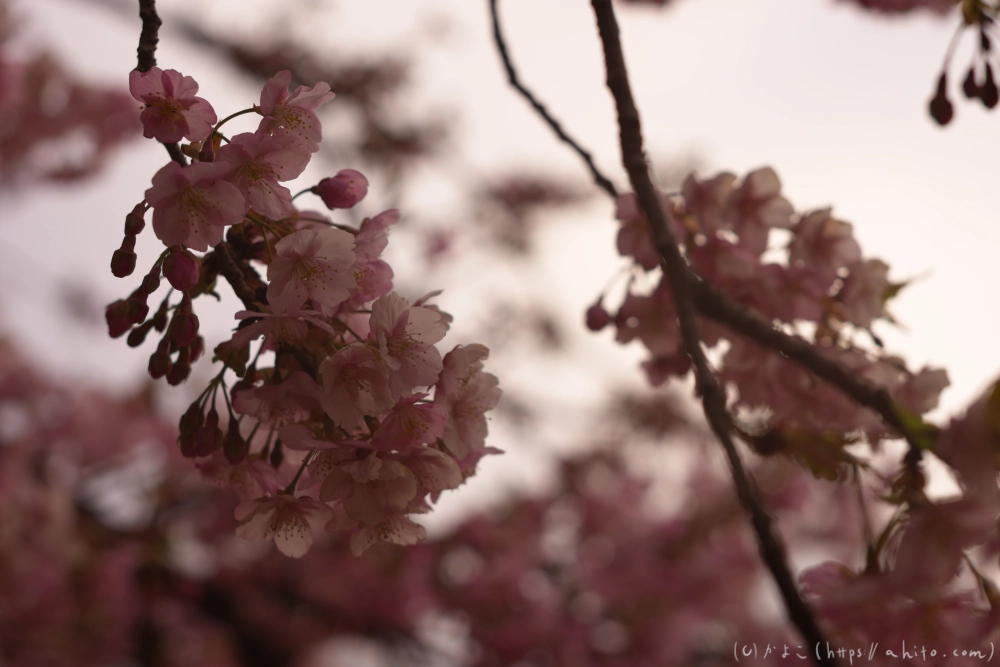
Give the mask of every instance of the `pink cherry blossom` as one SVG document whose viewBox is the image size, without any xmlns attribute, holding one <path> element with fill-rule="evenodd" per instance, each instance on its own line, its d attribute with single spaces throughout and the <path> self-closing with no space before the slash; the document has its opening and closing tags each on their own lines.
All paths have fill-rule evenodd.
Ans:
<svg viewBox="0 0 1000 667">
<path fill-rule="evenodd" d="M 718 231 L 732 228 L 732 222 L 724 215 L 726 202 L 732 194 L 737 177 L 733 173 L 723 172 L 710 179 L 699 182 L 693 174 L 687 176 L 682 186 L 685 216 L 693 219 L 694 227 L 707 236 L 714 237 Z"/>
<path fill-rule="evenodd" d="M 329 507 L 307 496 L 297 497 L 282 493 L 268 497 L 264 497 L 242 503 L 236 510 L 236 518 L 240 522 L 236 529 L 236 536 L 246 540 L 256 542 L 266 542 L 273 539 L 279 551 L 288 557 L 299 558 L 306 554 L 313 543 L 313 524 L 319 524 L 328 520 L 331 512 Z"/>
<path fill-rule="evenodd" d="M 854 238 L 851 224 L 832 218 L 831 209 L 827 208 L 815 211 L 803 216 L 794 228 L 794 238 L 789 249 L 789 263 L 815 274 L 824 291 L 831 285 L 838 276 L 838 272 L 850 264 L 861 260 L 861 249 Z"/>
<path fill-rule="evenodd" d="M 398 222 L 401 213 L 395 209 L 389 209 L 370 219 L 366 218 L 355 236 L 355 250 L 356 260 L 352 269 L 357 285 L 352 295 L 351 302 L 357 304 L 367 303 L 385 295 L 392 289 L 393 272 L 387 263 L 380 258 L 388 242 L 388 228 Z"/>
<path fill-rule="evenodd" d="M 152 226 L 157 237 L 167 246 L 184 245 L 197 251 L 207 251 L 208 247 L 217 245 L 222 239 L 224 226 L 236 224 L 242 221 L 246 209 L 243 195 L 230 183 L 223 180 L 231 172 L 231 165 L 224 163 L 195 163 L 183 168 L 175 162 L 169 162 L 153 176 L 152 187 L 146 190 L 145 199 L 153 208 Z"/>
<path fill-rule="evenodd" d="M 327 83 L 320 82 L 311 87 L 299 86 L 289 95 L 288 88 L 291 81 L 291 72 L 286 69 L 274 75 L 265 85 L 261 94 L 259 111 L 263 117 L 257 131 L 278 136 L 287 136 L 303 144 L 312 152 L 316 152 L 322 137 L 321 124 L 315 112 L 324 104 L 335 97 Z"/>
<path fill-rule="evenodd" d="M 322 314 L 316 311 L 299 310 L 281 314 L 276 314 L 266 311 L 244 311 L 236 312 L 235 318 L 239 320 L 256 319 L 257 321 L 245 326 L 241 326 L 233 335 L 231 341 L 234 347 L 241 347 L 262 336 L 264 337 L 263 350 L 274 350 L 277 344 L 282 343 L 298 344 L 304 341 L 308 333 L 308 325 L 310 324 L 331 334 L 335 333 L 332 327 L 321 319 Z"/>
<path fill-rule="evenodd" d="M 402 545 L 412 545 L 426 539 L 426 529 L 404 515 L 389 515 L 378 523 L 371 525 L 363 525 L 351 536 L 350 545 L 353 555 L 359 556 L 372 546 L 380 543 Z"/>
<path fill-rule="evenodd" d="M 350 233 L 337 229 L 327 228 L 318 230 L 302 230 L 294 232 L 283 238 L 275 246 L 276 256 L 268 267 L 267 276 L 270 282 L 267 291 L 268 301 L 275 313 L 283 314 L 299 310 L 309 298 L 325 314 L 331 314 L 334 308 L 349 297 L 349 291 L 355 287 L 355 278 L 350 270 L 355 261 L 354 238 Z"/>
<path fill-rule="evenodd" d="M 425 443 L 432 443 L 442 436 L 447 418 L 447 413 L 441 406 L 430 403 L 417 403 L 425 398 L 428 394 L 415 394 L 400 401 L 382 421 L 372 438 L 372 444 L 382 450 L 404 450 Z"/>
<path fill-rule="evenodd" d="M 174 143 L 186 138 L 191 141 L 201 141 L 207 139 L 217 119 L 216 113 L 207 101 L 194 95 L 198 90 L 198 85 L 192 77 L 182 75 L 174 70 L 163 70 L 155 66 L 143 73 L 133 70 L 129 76 L 129 87 L 133 97 L 146 105 L 140 115 L 144 136 L 166 143 Z"/>
<path fill-rule="evenodd" d="M 620 255 L 633 257 L 645 270 L 649 271 L 659 266 L 660 254 L 656 248 L 650 227 L 634 193 L 626 193 L 618 196 L 616 203 L 616 217 L 621 224 L 617 238 L 617 248 Z M 662 193 L 658 193 L 661 207 L 676 237 L 683 238 L 682 231 L 673 215 L 669 201 Z"/>
<path fill-rule="evenodd" d="M 262 134 L 241 133 L 231 138 L 230 143 L 219 149 L 216 160 L 234 165 L 234 169 L 227 179 L 235 185 L 245 197 L 247 207 L 268 218 L 278 220 L 292 215 L 294 211 L 291 202 L 291 192 L 278 182 L 292 180 L 301 174 L 311 157 L 310 152 L 299 143 L 287 137 Z"/>
<path fill-rule="evenodd" d="M 249 458 L 235 465 L 228 462 L 224 457 L 223 453 L 220 449 L 210 457 L 201 461 L 197 465 L 204 479 L 212 485 L 233 491 L 243 502 L 266 495 L 275 493 L 285 486 L 289 481 L 267 462 L 257 458 Z"/>
<path fill-rule="evenodd" d="M 353 343 L 339 350 L 320 364 L 323 386 L 322 407 L 341 428 L 349 431 L 356 427 L 365 415 L 375 416 L 392 407 L 394 401 L 389 390 L 387 370 L 384 362 L 372 348 L 362 343 Z"/>
<path fill-rule="evenodd" d="M 465 480 L 462 472 L 454 458 L 446 453 L 430 447 L 417 447 L 409 450 L 402 455 L 401 462 L 412 472 L 422 491 L 436 494 L 444 490 L 457 488 Z"/>
<path fill-rule="evenodd" d="M 436 381 L 442 367 L 441 355 L 433 345 L 445 336 L 447 328 L 439 312 L 425 307 L 411 306 L 394 291 L 375 300 L 372 306 L 369 338 L 379 349 L 388 369 L 390 389 L 394 398 L 398 398 L 414 387 L 431 385 Z"/>
<path fill-rule="evenodd" d="M 320 499 L 326 502 L 340 502 L 349 519 L 369 525 L 377 524 L 389 515 L 406 513 L 407 506 L 417 493 L 417 482 L 412 472 L 405 465 L 391 458 L 382 458 L 373 453 L 364 459 L 345 464 L 329 473 L 320 488 Z"/>
<path fill-rule="evenodd" d="M 874 320 L 885 315 L 883 298 L 890 285 L 888 278 L 889 265 L 877 259 L 853 262 L 848 267 L 849 275 L 844 281 L 843 287 L 837 296 L 838 315 L 844 320 L 862 327 L 870 327 Z"/>
<path fill-rule="evenodd" d="M 728 197 L 726 204 L 727 213 L 733 221 L 732 227 L 739 237 L 739 245 L 759 256 L 767 247 L 770 228 L 788 228 L 792 226 L 791 218 L 794 212 L 792 205 L 780 195 L 781 183 L 773 169 L 766 167 L 749 173 L 738 188 Z"/>
<path fill-rule="evenodd" d="M 239 414 L 253 415 L 259 420 L 278 424 L 293 423 L 308 418 L 311 412 L 319 408 L 320 389 L 309 375 L 303 371 L 295 371 L 279 384 L 268 384 L 258 387 L 232 392 L 232 409 Z"/>
<path fill-rule="evenodd" d="M 486 412 L 496 406 L 501 396 L 497 378 L 491 374 L 483 372 L 483 361 L 489 356 L 489 350 L 479 343 L 466 346 L 457 346 L 445 356 L 442 371 L 435 390 L 434 402 L 443 406 L 449 415 L 442 440 L 458 461 L 462 461 L 484 447 L 487 431 Z"/>
</svg>

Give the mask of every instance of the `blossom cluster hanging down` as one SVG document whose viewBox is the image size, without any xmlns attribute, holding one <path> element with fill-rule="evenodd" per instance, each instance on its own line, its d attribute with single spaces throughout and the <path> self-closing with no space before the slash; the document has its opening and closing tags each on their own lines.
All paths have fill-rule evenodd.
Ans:
<svg viewBox="0 0 1000 667">
<path fill-rule="evenodd" d="M 497 378 L 482 369 L 489 352 L 482 344 L 460 345 L 443 356 L 437 347 L 453 319 L 424 297 L 411 303 L 393 291 L 393 271 L 380 257 L 400 212 L 389 209 L 354 228 L 296 208 L 285 183 L 301 175 L 323 137 L 317 110 L 335 96 L 326 83 L 289 90 L 291 72 L 278 72 L 263 88 L 259 103 L 219 121 L 211 104 L 197 95 L 197 82 L 174 71 L 155 68 L 130 73 L 130 93 L 144 105 L 140 114 L 145 136 L 169 144 L 189 140 L 180 150 L 193 161 L 173 160 L 154 174 L 143 199 L 126 218 L 125 239 L 110 261 L 114 276 L 130 276 L 136 267 L 135 241 L 151 208 L 153 233 L 167 246 L 132 295 L 108 305 L 106 316 L 111 337 L 127 336 L 129 346 L 139 346 L 154 328 L 162 337 L 149 362 L 149 375 L 178 385 L 206 350 L 192 302 L 213 291 L 220 275 L 230 282 L 247 309 L 235 314 L 239 324 L 231 339 L 213 348 L 222 369 L 180 419 L 179 448 L 185 456 L 197 458 L 204 477 L 239 494 L 237 535 L 255 542 L 274 540 L 281 553 L 298 558 L 309 550 L 316 530 L 350 531 L 352 551 L 360 553 L 375 543 L 413 544 L 426 534 L 408 515 L 430 511 L 430 502 L 474 473 L 480 457 L 498 451 L 485 446 L 487 413 L 501 398 Z M 351 209 L 367 194 L 368 180 L 356 170 L 346 169 L 302 192 L 318 195 L 329 209 Z M 218 130 L 231 119 L 252 112 L 262 117 L 256 130 L 226 137 Z M 172 287 L 151 317 L 147 299 L 160 288 L 161 274 Z M 262 353 L 275 353 L 272 367 L 258 367 Z M 229 387 L 224 379 L 227 369 L 241 378 Z M 253 266 L 266 265 L 266 284 Z M 250 347 L 260 341 L 252 362 Z"/>
</svg>

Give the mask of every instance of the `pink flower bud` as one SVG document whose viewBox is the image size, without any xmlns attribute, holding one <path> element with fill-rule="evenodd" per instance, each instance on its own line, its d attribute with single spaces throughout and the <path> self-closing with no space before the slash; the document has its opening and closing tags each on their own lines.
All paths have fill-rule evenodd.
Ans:
<svg viewBox="0 0 1000 667">
<path fill-rule="evenodd" d="M 172 249 L 165 259 L 163 265 L 163 274 L 175 289 L 184 292 L 194 288 L 200 280 L 200 262 L 190 251 Z"/>
<path fill-rule="evenodd" d="M 339 208 L 344 209 L 353 207 L 367 195 L 368 181 L 360 172 L 350 169 L 343 169 L 335 177 L 322 179 L 319 184 L 311 189 L 314 194 L 318 194 L 328 208 L 333 209 Z"/>
<path fill-rule="evenodd" d="M 600 331 L 609 324 L 611 319 L 609 313 L 604 309 L 602 304 L 599 302 L 590 307 L 586 313 L 586 326 L 593 331 Z"/>
<path fill-rule="evenodd" d="M 144 202 L 135 206 L 133 210 L 126 216 L 124 231 L 125 234 L 134 236 L 139 234 L 143 229 L 145 225 L 144 217 L 145 211 L 145 203 Z"/>
<path fill-rule="evenodd" d="M 118 300 L 106 307 L 106 319 L 109 331 L 109 335 L 113 338 L 118 338 L 131 328 L 132 323 L 127 316 L 128 305 L 126 300 Z"/>
</svg>

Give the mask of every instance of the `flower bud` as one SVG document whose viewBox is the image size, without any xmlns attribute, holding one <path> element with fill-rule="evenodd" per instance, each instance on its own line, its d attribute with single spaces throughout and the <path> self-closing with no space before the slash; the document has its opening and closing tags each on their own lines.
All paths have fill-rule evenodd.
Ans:
<svg viewBox="0 0 1000 667">
<path fill-rule="evenodd" d="M 126 217 L 124 231 L 126 235 L 136 236 L 142 231 L 145 225 L 144 217 L 145 211 L 145 203 L 141 202 L 135 206 L 131 212 Z"/>
<path fill-rule="evenodd" d="M 159 265 L 155 265 L 143 279 L 140 289 L 143 292 L 148 295 L 155 293 L 159 288 L 160 284 L 160 269 Z"/>
<path fill-rule="evenodd" d="M 166 375 L 172 371 L 172 363 L 169 354 L 158 350 L 150 356 L 148 368 L 149 375 L 154 379 L 158 379 Z"/>
<path fill-rule="evenodd" d="M 276 469 L 280 466 L 284 459 L 283 448 L 283 444 L 280 438 L 276 438 L 274 445 L 269 457 L 269 461 L 272 467 Z"/>
<path fill-rule="evenodd" d="M 195 439 L 196 455 L 200 457 L 209 456 L 217 450 L 223 439 L 223 435 L 219 425 L 219 417 L 214 405 L 206 417 L 204 425 L 195 433 Z"/>
<path fill-rule="evenodd" d="M 109 305 L 106 309 L 106 319 L 109 331 L 109 335 L 113 338 L 118 338 L 131 328 L 132 323 L 127 316 L 128 306 L 127 301 L 120 299 Z"/>
<path fill-rule="evenodd" d="M 153 326 L 157 331 L 162 333 L 165 329 L 167 325 L 167 315 L 168 303 L 165 299 L 152 319 Z"/>
<path fill-rule="evenodd" d="M 993 109 L 1000 101 L 1000 91 L 995 81 L 991 65 L 987 62 L 985 66 L 985 82 L 979 89 L 979 98 L 988 109 Z"/>
<path fill-rule="evenodd" d="M 320 196 L 327 207 L 331 209 L 344 209 L 353 207 L 367 195 L 368 181 L 360 172 L 350 169 L 343 169 L 333 178 L 324 178 L 310 191 Z"/>
<path fill-rule="evenodd" d="M 198 155 L 198 159 L 200 162 L 211 163 L 215 161 L 215 154 L 213 142 L 209 141 L 205 141 Z"/>
<path fill-rule="evenodd" d="M 133 329 L 127 338 L 127 343 L 129 347 L 136 347 L 141 346 L 152 327 L 152 321 L 143 324 Z"/>
<path fill-rule="evenodd" d="M 609 314 L 603 307 L 600 301 L 593 305 L 587 310 L 585 319 L 587 328 L 593 331 L 600 331 L 609 324 L 611 319 Z"/>
<path fill-rule="evenodd" d="M 129 275 L 134 271 L 137 257 L 134 250 L 136 239 L 135 235 L 126 234 L 119 249 L 115 251 L 112 257 L 111 265 L 112 273 L 117 277 L 125 277 Z"/>
<path fill-rule="evenodd" d="M 170 334 L 178 348 L 185 348 L 195 341 L 199 328 L 199 321 L 197 316 L 192 313 L 187 313 L 179 311 L 175 313 L 170 326 Z"/>
<path fill-rule="evenodd" d="M 200 277 L 200 261 L 188 250 L 171 249 L 163 264 L 163 273 L 173 288 L 184 293 L 198 285 Z"/>
<path fill-rule="evenodd" d="M 936 93 L 929 103 L 929 111 L 932 118 L 942 126 L 946 125 L 952 120 L 954 113 L 953 106 L 947 96 L 947 73 L 942 73 L 939 78 Z"/>
<path fill-rule="evenodd" d="M 172 366 L 167 374 L 167 382 L 172 386 L 176 386 L 184 382 L 190 374 L 191 369 L 189 348 L 184 347 L 180 349 L 178 360 Z"/>
<path fill-rule="evenodd" d="M 234 465 L 241 463 L 245 458 L 248 452 L 248 447 L 246 442 L 240 432 L 239 423 L 236 418 L 231 417 L 228 429 L 223 442 L 223 452 L 227 460 Z"/>
<path fill-rule="evenodd" d="M 190 349 L 191 363 L 195 362 L 203 355 L 205 348 L 205 343 L 204 338 L 199 335 L 195 337 L 194 341 L 189 346 Z"/>
<path fill-rule="evenodd" d="M 196 443 L 194 435 L 182 435 L 178 438 L 178 442 L 182 456 L 189 458 L 195 457 L 197 449 Z"/>
<path fill-rule="evenodd" d="M 179 423 L 179 430 L 182 435 L 192 435 L 203 426 L 205 418 L 199 400 L 193 402 L 182 416 Z"/>
<path fill-rule="evenodd" d="M 140 289 L 132 293 L 126 301 L 127 307 L 126 315 L 131 324 L 138 324 L 144 321 L 148 314 L 149 308 L 146 302 L 148 295 L 144 293 Z"/>
<path fill-rule="evenodd" d="M 966 77 L 963 81 L 963 92 L 967 99 L 972 99 L 979 96 L 979 87 L 976 81 L 975 74 L 975 68 L 970 66 Z"/>
</svg>

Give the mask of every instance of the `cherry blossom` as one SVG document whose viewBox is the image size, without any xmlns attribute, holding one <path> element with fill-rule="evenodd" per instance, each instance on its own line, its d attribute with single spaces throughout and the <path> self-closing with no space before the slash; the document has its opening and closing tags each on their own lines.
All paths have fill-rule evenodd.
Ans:
<svg viewBox="0 0 1000 667">
<path fill-rule="evenodd" d="M 350 270 L 355 261 L 354 238 L 350 233 L 337 229 L 327 228 L 316 231 L 307 229 L 294 232 L 280 240 L 275 246 L 276 256 L 268 267 L 267 277 L 270 282 L 267 291 L 268 301 L 275 313 L 283 314 L 299 310 L 309 298 L 323 313 L 332 313 L 334 308 L 349 297 L 351 289 L 355 287 L 355 279 Z"/>
<path fill-rule="evenodd" d="M 431 385 L 435 382 L 442 368 L 441 355 L 433 345 L 443 338 L 447 330 L 440 313 L 429 308 L 410 305 L 393 291 L 377 299 L 372 306 L 369 340 L 378 347 L 387 367 L 389 385 L 393 398 L 398 398 L 414 387 Z"/>
<path fill-rule="evenodd" d="M 167 246 L 183 245 L 195 250 L 204 251 L 220 242 L 223 236 L 223 227 L 240 223 L 246 210 L 243 196 L 232 184 L 223 180 L 231 173 L 232 166 L 224 163 L 197 163 L 184 167 L 171 161 L 153 176 L 152 185 L 145 193 L 145 199 L 153 208 L 152 226 L 157 237 Z"/>
<path fill-rule="evenodd" d="M 291 193 L 278 182 L 292 180 L 301 174 L 311 157 L 310 153 L 299 143 L 287 137 L 262 134 L 241 133 L 233 137 L 228 144 L 219 149 L 215 160 L 235 165 L 227 179 L 238 188 L 245 198 L 247 207 L 264 216 L 275 220 L 290 216 L 294 213 L 291 201 Z"/>
<path fill-rule="evenodd" d="M 789 249 L 789 260 L 791 264 L 801 267 L 815 275 L 824 291 L 834 282 L 842 269 L 846 269 L 848 265 L 861 260 L 861 248 L 853 237 L 852 225 L 833 218 L 830 208 L 814 211 L 802 217 L 794 229 L 795 235 Z"/>
<path fill-rule="evenodd" d="M 339 350 L 320 364 L 323 386 L 322 406 L 327 413 L 341 428 L 349 431 L 357 426 L 364 415 L 379 415 L 395 403 L 389 388 L 387 368 L 384 361 L 373 348 L 362 343 L 353 343 Z"/>
<path fill-rule="evenodd" d="M 372 438 L 373 446 L 383 450 L 404 450 L 425 443 L 432 443 L 443 436 L 447 413 L 441 406 L 429 403 L 419 403 L 428 395 L 418 393 L 401 400 L 382 421 Z"/>
<path fill-rule="evenodd" d="M 364 175 L 354 169 L 345 169 L 337 173 L 334 177 L 323 179 L 311 190 L 321 197 L 325 205 L 330 209 L 350 209 L 363 199 L 367 193 L 368 182 Z"/>
<path fill-rule="evenodd" d="M 192 77 L 184 76 L 172 69 L 163 70 L 155 66 L 143 73 L 133 70 L 129 76 L 129 88 L 133 97 L 146 105 L 140 115 L 144 136 L 166 143 L 174 143 L 186 138 L 191 141 L 201 141 L 207 138 L 218 119 L 211 105 L 204 99 L 194 95 L 198 90 L 198 85 Z"/>
<path fill-rule="evenodd" d="M 232 398 L 232 406 L 234 411 L 240 414 L 251 415 L 262 421 L 280 424 L 300 421 L 308 418 L 311 412 L 319 407 L 320 389 L 309 375 L 303 371 L 294 371 L 280 384 L 267 384 L 259 387 L 234 391 Z"/>
<path fill-rule="evenodd" d="M 439 381 L 435 386 L 434 402 L 444 407 L 448 415 L 442 440 L 452 454 L 461 462 L 483 449 L 488 428 L 485 413 L 499 402 L 501 394 L 496 376 L 483 372 L 483 361 L 489 356 L 489 350 L 479 343 L 465 346 L 457 346 L 445 356 Z"/>
<path fill-rule="evenodd" d="M 330 507 L 307 496 L 295 497 L 281 492 L 269 497 L 264 497 L 242 503 L 236 510 L 236 517 L 240 522 L 236 529 L 237 536 L 252 542 L 266 542 L 273 539 L 278 550 L 285 555 L 294 558 L 299 558 L 305 555 L 314 542 L 312 524 L 326 521 L 331 513 Z"/>
<path fill-rule="evenodd" d="M 355 236 L 355 263 L 352 269 L 356 282 L 356 286 L 352 295 L 351 303 L 365 303 L 381 297 L 391 291 L 393 274 L 392 270 L 386 262 L 380 258 L 388 242 L 388 228 L 398 222 L 400 213 L 395 209 L 390 209 L 372 218 L 366 218 Z"/>
<path fill-rule="evenodd" d="M 274 75 L 264 86 L 260 99 L 259 113 L 264 116 L 257 131 L 278 136 L 286 136 L 300 142 L 312 152 L 316 152 L 322 137 L 321 124 L 315 112 L 324 104 L 335 97 L 328 84 L 321 82 L 311 87 L 299 86 L 289 95 L 288 87 L 291 81 L 291 71 L 283 70 Z"/>
<path fill-rule="evenodd" d="M 266 311 L 244 311 L 236 312 L 235 318 L 239 320 L 257 320 L 240 327 L 233 335 L 231 341 L 233 346 L 241 347 L 262 336 L 264 340 L 262 346 L 263 350 L 274 350 L 279 343 L 302 343 L 308 334 L 309 324 L 331 334 L 334 333 L 332 327 L 321 319 L 322 314 L 316 311 L 300 310 L 279 314 Z"/>
</svg>

